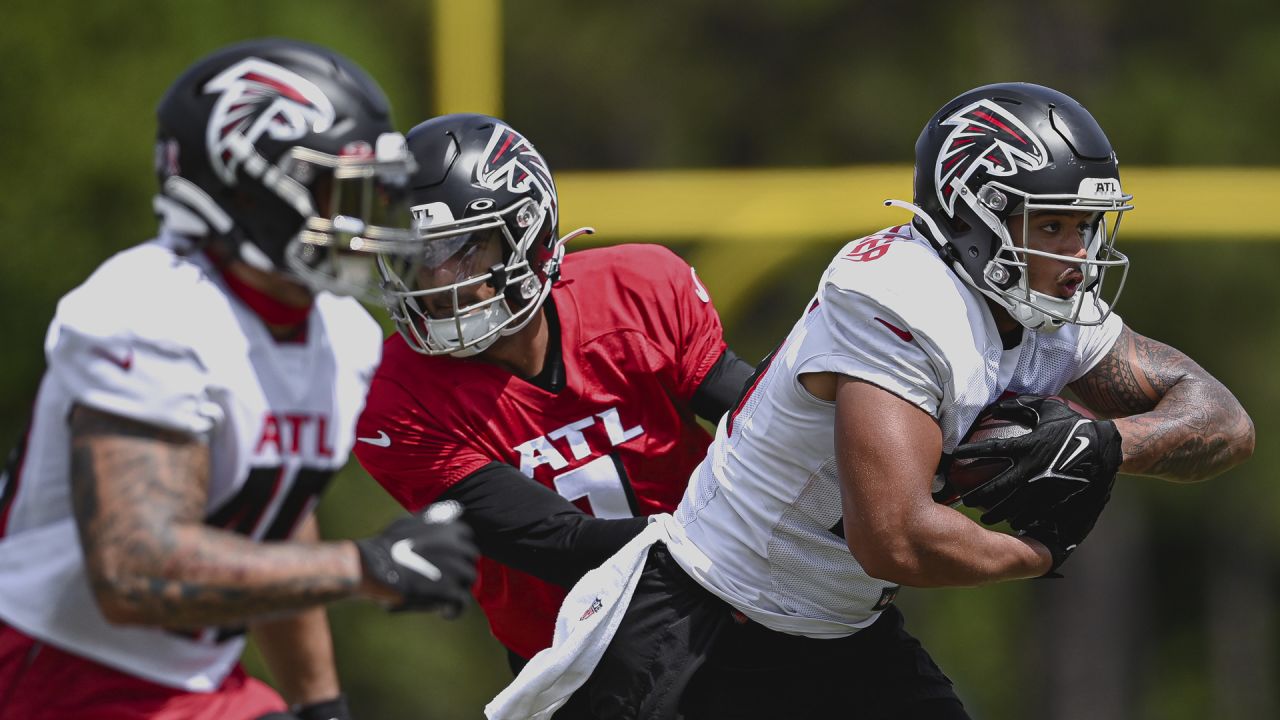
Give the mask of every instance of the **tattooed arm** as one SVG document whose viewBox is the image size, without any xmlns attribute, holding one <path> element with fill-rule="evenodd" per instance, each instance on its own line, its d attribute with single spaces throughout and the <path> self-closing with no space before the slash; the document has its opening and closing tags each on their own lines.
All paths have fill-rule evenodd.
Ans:
<svg viewBox="0 0 1280 720">
<path fill-rule="evenodd" d="M 1254 447 L 1254 427 L 1248 415 L 1231 391 L 1182 352 L 1138 334 L 1125 326 L 1112 348 L 1097 366 L 1070 386 L 1093 411 L 1114 418 L 1123 442 L 1123 473 L 1159 477 L 1170 481 L 1191 482 L 1211 478 L 1250 457 Z"/>
<path fill-rule="evenodd" d="M 355 545 L 351 542 L 317 543 L 292 542 L 263 544 L 203 524 L 210 469 L 209 445 L 192 436 L 80 406 L 71 415 L 72 447 L 71 470 L 72 501 L 90 583 L 103 614 L 112 622 L 180 627 L 233 624 L 252 617 L 298 610 L 369 590 Z"/>
</svg>

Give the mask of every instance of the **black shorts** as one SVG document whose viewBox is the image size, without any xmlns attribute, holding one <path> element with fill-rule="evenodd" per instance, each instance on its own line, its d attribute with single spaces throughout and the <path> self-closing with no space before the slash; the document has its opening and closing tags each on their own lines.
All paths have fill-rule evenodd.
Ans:
<svg viewBox="0 0 1280 720">
<path fill-rule="evenodd" d="M 810 718 L 857 718 L 861 720 L 905 720 L 912 717 L 958 720 L 968 718 L 949 681 L 914 637 L 905 631 L 901 612 L 891 605 L 872 626 L 844 638 L 823 640 L 772 631 L 733 612 L 731 607 L 696 583 L 672 560 L 664 545 L 658 543 L 651 551 L 633 599 L 619 629 L 592 677 L 554 717 L 558 719 L 575 718 L 667 720 L 712 720 Z"/>
</svg>

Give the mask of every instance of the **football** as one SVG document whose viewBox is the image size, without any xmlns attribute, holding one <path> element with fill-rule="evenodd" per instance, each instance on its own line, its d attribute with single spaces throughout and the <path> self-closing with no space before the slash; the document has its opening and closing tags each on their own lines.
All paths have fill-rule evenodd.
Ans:
<svg viewBox="0 0 1280 720">
<path fill-rule="evenodd" d="M 1013 465 L 1009 458 L 991 457 L 956 460 L 944 465 L 934 481 L 933 497 L 937 502 L 954 506 L 960 502 L 964 495 L 988 483 Z M 993 416 L 993 405 L 982 410 L 959 444 L 964 444 L 996 438 L 1018 437 L 1032 431 L 1032 427 L 1010 420 L 999 419 Z M 1095 415 L 1082 405 L 1061 396 L 1049 396 L 1049 399 L 1059 401 L 1086 418 L 1095 419 Z"/>
</svg>

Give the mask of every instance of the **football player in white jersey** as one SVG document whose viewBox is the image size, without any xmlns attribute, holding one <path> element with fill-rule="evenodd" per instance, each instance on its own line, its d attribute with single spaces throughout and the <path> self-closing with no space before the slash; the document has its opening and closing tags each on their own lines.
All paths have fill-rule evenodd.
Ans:
<svg viewBox="0 0 1280 720">
<path fill-rule="evenodd" d="M 456 507 L 434 506 L 423 516 L 402 517 L 378 535 L 358 541 L 320 542 L 312 511 L 330 476 L 346 463 L 364 396 L 380 355 L 381 330 L 355 299 L 326 292 L 363 287 L 361 242 L 407 238 L 402 186 L 414 165 L 379 87 L 353 63 L 325 49 L 286 40 L 262 40 L 225 48 L 196 63 L 173 84 L 160 103 L 156 166 L 161 190 L 154 204 L 163 224 L 157 238 L 115 255 L 60 302 L 46 339 L 47 371 L 41 383 L 29 432 L 0 477 L 0 718 L 155 718 L 246 719 L 286 710 L 286 697 L 300 719 L 349 717 L 335 671 L 324 603 L 345 598 L 368 597 L 395 609 L 460 609 L 474 576 L 476 552 Z M 238 664 L 245 629 L 252 630 L 282 694 L 247 676 Z"/>
<path fill-rule="evenodd" d="M 561 611 L 556 642 L 488 707 L 490 718 L 545 717 L 591 672 L 575 699 L 599 718 L 713 718 L 856 717 L 871 720 L 968 717 L 950 682 L 910 634 L 893 602 L 899 587 L 968 586 L 1054 574 L 1092 528 L 1120 471 L 1187 482 L 1213 477 L 1250 456 L 1254 442 L 1252 422 L 1230 391 L 1182 353 L 1132 331 L 1111 311 L 1129 261 L 1113 248 L 1119 216 L 1130 209 L 1110 143 L 1092 116 L 1072 98 L 1040 85 L 1010 83 L 977 88 L 950 101 L 928 122 L 916 145 L 915 204 L 891 203 L 913 212 L 913 221 L 849 243 L 832 259 L 810 304 L 783 343 L 758 370 L 736 409 L 726 417 L 673 517 L 663 518 L 571 592 Z M 965 500 L 986 509 L 984 524 L 1007 520 L 1014 533 L 992 530 L 932 498 L 935 473 L 945 458 L 1003 457 L 1011 469 Z M 957 446 L 981 410 L 999 401 L 997 417 L 1020 420 L 1033 429 L 1021 437 Z M 1091 420 L 1050 397 L 1069 387 L 1104 419 Z"/>
</svg>

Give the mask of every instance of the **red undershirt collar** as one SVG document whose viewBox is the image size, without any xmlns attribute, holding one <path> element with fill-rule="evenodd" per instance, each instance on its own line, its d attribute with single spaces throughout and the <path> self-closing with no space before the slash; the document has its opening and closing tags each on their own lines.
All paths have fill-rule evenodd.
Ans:
<svg viewBox="0 0 1280 720">
<path fill-rule="evenodd" d="M 233 274 L 226 271 L 220 263 L 210 258 L 224 280 L 230 291 L 269 326 L 287 327 L 300 326 L 300 332 L 283 342 L 306 342 L 306 323 L 314 303 L 309 303 L 304 307 L 297 307 L 286 304 L 251 286 Z"/>
</svg>

